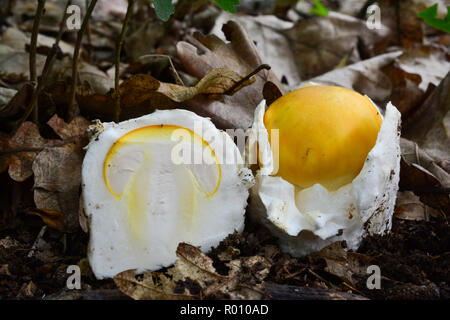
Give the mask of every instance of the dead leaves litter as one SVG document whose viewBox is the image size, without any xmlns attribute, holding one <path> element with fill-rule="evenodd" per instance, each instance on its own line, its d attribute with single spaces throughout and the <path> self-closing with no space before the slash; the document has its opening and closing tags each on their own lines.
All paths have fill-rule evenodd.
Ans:
<svg viewBox="0 0 450 320">
<path fill-rule="evenodd" d="M 115 276 L 114 281 L 121 291 L 136 300 L 157 299 L 169 299 L 173 300 L 191 299 L 222 298 L 261 299 L 266 295 L 262 284 L 269 272 L 271 266 L 267 259 L 260 256 L 245 257 L 228 262 L 229 272 L 226 276 L 219 274 L 213 266 L 213 260 L 196 247 L 185 243 L 180 243 L 177 249 L 178 259 L 173 267 L 169 269 L 165 273 L 148 271 L 141 275 L 137 274 L 136 270 L 130 270 L 122 272 Z"/>
<path fill-rule="evenodd" d="M 211 70 L 217 68 L 229 68 L 242 75 L 249 74 L 261 65 L 265 63 L 261 58 L 255 45 L 243 27 L 234 21 L 230 21 L 221 28 L 230 43 L 226 43 L 215 35 L 204 36 L 196 32 L 193 37 L 187 38 L 189 42 L 181 41 L 177 44 L 177 53 L 185 69 L 191 74 L 199 78 L 203 77 Z M 188 102 L 189 109 L 202 116 L 209 117 L 221 129 L 238 128 L 247 128 L 251 125 L 255 108 L 263 98 L 262 93 L 262 88 L 267 81 L 273 82 L 280 90 L 284 92 L 283 86 L 273 72 L 269 70 L 265 70 L 258 73 L 255 77 L 256 81 L 250 86 L 244 88 L 231 97 L 224 97 L 222 101 L 213 101 L 199 97 Z"/>
<path fill-rule="evenodd" d="M 54 212 L 60 212 L 65 218 L 64 230 L 72 230 L 78 227 L 79 223 L 78 217 L 79 209 L 79 196 L 81 181 L 81 168 L 85 152 L 81 149 L 87 144 L 87 136 L 86 131 L 90 123 L 85 119 L 81 117 L 75 118 L 68 124 L 55 115 L 48 121 L 48 125 L 57 133 L 64 143 L 62 145 L 46 148 L 40 152 L 33 163 L 32 168 L 34 175 L 34 200 L 37 208 L 46 214 L 41 216 L 45 222 L 44 216 L 54 221 L 50 226 L 61 226 L 60 216 Z M 53 214 L 49 216 L 50 211 Z"/>
<path fill-rule="evenodd" d="M 81 166 L 84 155 L 82 148 L 87 144 L 87 135 L 86 130 L 89 124 L 87 120 L 81 117 L 77 117 L 68 124 L 55 114 L 47 123 L 61 139 L 47 139 L 42 137 L 37 126 L 30 122 L 24 122 L 11 139 L 5 134 L 0 134 L 0 169 L 5 170 L 9 168 L 8 173 L 11 178 L 19 182 L 24 181 L 34 174 L 34 200 L 37 208 L 30 211 L 42 217 L 44 221 L 54 228 L 68 230 L 76 228 L 78 224 L 78 202 L 81 179 Z"/>
<path fill-rule="evenodd" d="M 231 70 L 224 68 L 216 68 L 208 72 L 193 88 L 175 84 L 162 82 L 149 75 L 141 74 L 135 75 L 128 79 L 122 82 L 119 88 L 121 105 L 121 114 L 120 119 L 123 120 L 140 116 L 150 113 L 159 108 L 159 110 L 180 108 L 191 100 L 201 95 L 207 100 L 219 99 L 224 95 L 232 96 L 244 87 L 248 86 L 255 82 L 255 76 L 245 77 L 247 74 L 242 76 Z M 78 96 L 79 104 L 82 112 L 91 116 L 111 119 L 114 111 L 111 107 L 115 98 L 114 94 L 93 94 L 91 95 L 82 95 Z"/>
</svg>

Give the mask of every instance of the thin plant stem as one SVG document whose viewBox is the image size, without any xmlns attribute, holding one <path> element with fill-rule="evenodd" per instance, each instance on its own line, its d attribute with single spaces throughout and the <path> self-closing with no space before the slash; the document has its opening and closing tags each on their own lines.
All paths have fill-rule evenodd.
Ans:
<svg viewBox="0 0 450 320">
<path fill-rule="evenodd" d="M 77 68 L 78 70 L 78 59 L 80 51 L 83 36 L 86 29 L 95 6 L 98 0 L 91 0 L 91 1 L 88 7 L 80 29 L 77 34 L 77 38 L 76 42 L 73 56 L 72 71 L 72 79 L 71 94 L 69 106 L 68 111 L 68 116 L 69 120 L 74 116 L 75 112 L 74 108 L 75 102 L 76 92 L 78 81 Z"/>
<path fill-rule="evenodd" d="M 184 82 L 183 81 L 176 70 L 171 57 L 167 55 L 161 54 L 150 54 L 146 55 L 140 56 L 140 59 L 143 59 L 149 57 L 162 57 L 168 59 L 168 61 L 170 65 L 170 70 L 172 73 L 174 77 L 177 84 L 180 85 L 185 86 Z"/>
<path fill-rule="evenodd" d="M 115 104 L 114 121 L 117 122 L 119 121 L 121 109 L 120 104 L 119 77 L 120 79 L 120 57 L 126 31 L 131 15 L 132 15 L 135 2 L 135 0 L 128 0 L 128 6 L 124 22 L 123 23 L 119 39 L 116 47 L 115 64 Z"/>
<path fill-rule="evenodd" d="M 33 24 L 32 32 L 29 51 L 29 60 L 30 76 L 30 80 L 34 83 L 38 82 L 37 81 L 36 58 L 37 39 L 39 31 L 39 27 L 42 14 L 44 10 L 46 0 L 38 0 L 36 12 Z M 36 124 L 38 120 L 37 108 L 32 108 L 34 109 L 33 116 L 33 120 Z"/>
<path fill-rule="evenodd" d="M 263 64 L 259 66 L 254 70 L 232 86 L 232 87 L 225 92 L 223 93 L 227 95 L 232 95 L 236 89 L 236 88 L 240 87 L 243 83 L 249 80 L 252 76 L 256 75 L 259 71 L 264 70 L 269 70 L 272 68 L 267 64 Z"/>
<path fill-rule="evenodd" d="M 64 23 L 67 18 L 67 10 L 68 6 L 72 3 L 72 0 L 68 0 L 66 5 L 56 40 L 47 56 L 41 76 L 38 80 L 36 89 L 35 89 L 31 98 L 31 101 L 26 110 L 23 117 L 18 121 L 15 127 L 17 128 L 29 117 L 32 112 L 35 118 L 34 120 L 38 123 L 38 98 L 43 87 L 46 82 L 47 78 L 50 73 L 53 66 L 54 59 L 60 50 L 59 43 L 61 39 L 64 32 Z"/>
</svg>

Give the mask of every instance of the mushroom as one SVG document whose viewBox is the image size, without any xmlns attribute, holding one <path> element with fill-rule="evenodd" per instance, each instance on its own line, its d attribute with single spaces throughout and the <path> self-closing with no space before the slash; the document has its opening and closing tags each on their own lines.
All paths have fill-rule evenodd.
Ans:
<svg viewBox="0 0 450 320">
<path fill-rule="evenodd" d="M 279 238 L 281 248 L 295 256 L 301 256 L 320 249 L 335 241 L 345 240 L 349 249 L 357 249 L 365 234 L 380 234 L 390 230 L 399 181 L 400 153 L 399 141 L 400 113 L 390 102 L 383 118 L 378 107 L 367 97 L 347 88 L 311 84 L 284 95 L 271 104 L 267 110 L 265 100 L 257 107 L 249 141 L 249 149 L 257 147 L 259 151 L 257 155 L 259 167 L 256 176 L 256 184 L 251 190 L 251 203 L 249 211 L 253 219 L 261 222 Z"/>
<path fill-rule="evenodd" d="M 243 230 L 245 209 L 247 204 L 248 190 L 254 180 L 251 171 L 244 166 L 239 150 L 227 133 L 218 130 L 210 120 L 185 110 L 164 110 L 116 124 L 112 123 L 96 124 L 99 129 L 88 146 L 82 169 L 83 203 L 90 227 L 90 238 L 88 257 L 95 276 L 100 279 L 114 276 L 118 273 L 129 269 L 154 270 L 170 265 L 176 261 L 176 248 L 180 242 L 187 242 L 206 251 L 215 246 L 230 233 Z"/>
</svg>

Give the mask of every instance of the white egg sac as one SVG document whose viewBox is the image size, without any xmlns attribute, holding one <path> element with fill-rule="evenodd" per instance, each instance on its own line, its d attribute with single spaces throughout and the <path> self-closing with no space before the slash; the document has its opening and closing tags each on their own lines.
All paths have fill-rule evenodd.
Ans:
<svg viewBox="0 0 450 320">
<path fill-rule="evenodd" d="M 265 100 L 256 109 L 251 134 L 254 138 L 249 141 L 257 141 L 264 167 L 257 172 L 256 183 L 252 189 L 249 212 L 252 219 L 262 223 L 278 238 L 281 249 L 295 256 L 302 256 L 318 250 L 336 241 L 345 240 L 349 249 L 357 249 L 364 236 L 368 234 L 382 234 L 391 229 L 392 219 L 398 188 L 400 165 L 400 130 L 401 116 L 398 110 L 390 102 L 387 106 L 382 125 L 375 145 L 368 155 L 360 173 L 352 182 L 334 191 L 329 191 L 318 183 L 302 190 L 278 176 L 271 176 L 273 161 L 267 131 L 264 125 Z"/>
<path fill-rule="evenodd" d="M 92 270 L 98 279 L 112 277 L 120 272 L 131 269 L 154 270 L 171 265 L 176 259 L 176 248 L 180 242 L 187 242 L 206 251 L 217 245 L 229 234 L 243 229 L 245 208 L 247 203 L 248 189 L 254 180 L 250 171 L 244 167 L 238 148 L 227 134 L 215 128 L 211 121 L 184 110 L 166 110 L 119 123 L 105 123 L 88 145 L 82 169 L 83 204 L 85 213 L 89 220 L 90 238 L 88 256 Z M 234 160 L 229 162 L 230 153 Z"/>
</svg>

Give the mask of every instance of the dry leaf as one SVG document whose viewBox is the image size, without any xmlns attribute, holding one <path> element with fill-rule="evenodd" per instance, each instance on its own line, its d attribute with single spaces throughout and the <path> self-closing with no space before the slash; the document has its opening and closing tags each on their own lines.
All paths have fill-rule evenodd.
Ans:
<svg viewBox="0 0 450 320">
<path fill-rule="evenodd" d="M 419 197 L 418 197 L 412 192 L 399 192 L 397 196 L 396 207 L 394 213 L 395 217 L 406 220 L 424 220 L 428 221 L 430 216 L 438 216 L 438 211 L 430 207 L 421 202 Z"/>
<path fill-rule="evenodd" d="M 450 157 L 450 138 L 449 136 L 450 130 L 450 71 L 449 70 L 445 78 L 440 84 L 424 102 L 412 115 L 408 117 L 404 123 L 403 136 L 418 143 L 419 147 L 432 156 L 438 161 L 449 161 Z M 442 165 L 443 169 L 446 166 Z M 449 172 L 448 168 L 446 171 Z"/>
<path fill-rule="evenodd" d="M 302 80 L 306 80 L 324 73 L 335 68 L 344 60 L 349 64 L 357 62 L 365 58 L 362 54 L 369 57 L 374 45 L 386 36 L 386 28 L 370 30 L 366 25 L 366 21 L 362 20 L 338 13 L 331 12 L 327 17 L 315 17 L 298 21 L 293 28 L 284 32 L 290 41 L 296 64 Z"/>
<path fill-rule="evenodd" d="M 12 179 L 19 182 L 24 181 L 32 175 L 32 164 L 37 154 L 47 146 L 51 146 L 55 142 L 43 138 L 40 134 L 37 126 L 30 122 L 24 122 L 18 129 L 13 137 L 11 138 L 4 134 L 0 134 L 0 169 L 5 169 L 9 166 L 9 174 Z"/>
<path fill-rule="evenodd" d="M 0 42 L 18 51 L 26 51 L 26 46 L 30 44 L 30 37 L 21 31 L 15 28 L 9 27 L 4 31 L 0 37 Z M 42 34 L 38 34 L 37 43 L 37 47 L 45 47 L 49 49 L 54 45 L 55 39 L 51 37 Z M 74 50 L 73 46 L 63 41 L 61 41 L 58 43 L 62 53 L 72 56 Z"/>
<path fill-rule="evenodd" d="M 235 72 L 224 68 L 210 70 L 194 87 L 187 87 L 174 84 L 160 82 L 156 79 L 148 75 L 136 75 L 124 81 L 120 87 L 121 103 L 125 108 L 134 106 L 146 100 L 153 98 L 156 93 L 162 94 L 175 102 L 183 102 L 201 94 L 206 95 L 221 95 L 225 94 L 232 95 L 242 87 L 252 84 L 255 80 L 252 78 L 243 82 L 240 86 L 235 87 L 244 79 Z"/>
<path fill-rule="evenodd" d="M 402 119 L 407 121 L 410 114 L 416 111 L 417 108 L 421 106 L 428 92 L 427 90 L 438 85 L 450 70 L 450 64 L 447 60 L 447 53 L 445 49 L 431 46 L 422 46 L 414 48 L 405 49 L 404 53 L 393 62 L 382 69 L 384 73 L 388 76 L 392 84 L 393 89 L 390 98 L 392 102 L 399 110 L 402 114 Z"/>
<path fill-rule="evenodd" d="M 427 191 L 432 191 L 433 189 L 446 188 L 450 188 L 450 174 L 447 170 L 446 166 L 442 167 L 440 161 L 424 151 L 414 142 L 401 137 L 402 163 L 403 161 L 401 170 L 405 170 L 401 175 L 401 187 L 408 190 Z"/>
<path fill-rule="evenodd" d="M 157 109 L 161 110 L 166 109 L 182 108 L 188 101 L 201 94 L 206 99 L 221 97 L 223 95 L 231 95 L 254 82 L 254 77 L 247 79 L 243 78 L 235 72 L 224 68 L 210 70 L 194 87 L 189 87 L 168 83 L 161 82 L 151 76 L 143 74 L 135 75 L 128 79 L 122 82 L 119 89 L 121 101 L 121 120 L 137 117 L 152 112 Z M 113 117 L 114 94 L 110 95 L 92 94 L 94 95 L 79 96 L 78 99 L 80 107 L 83 113 L 87 113 L 93 116 L 110 119 Z"/>
<path fill-rule="evenodd" d="M 79 196 L 81 181 L 81 167 L 84 155 L 82 148 L 87 142 L 87 137 L 86 132 L 89 122 L 81 117 L 77 117 L 67 124 L 61 119 L 55 115 L 48 121 L 48 125 L 62 138 L 60 145 L 46 148 L 38 154 L 32 165 L 32 169 L 35 177 L 34 182 L 34 201 L 39 212 L 61 212 L 65 219 L 65 224 L 64 229 L 69 231 L 78 227 L 79 223 L 78 217 L 79 207 Z"/>
<path fill-rule="evenodd" d="M 0 78 L 4 79 L 7 82 L 13 83 L 23 81 L 29 79 L 29 54 L 24 51 L 25 47 L 22 51 L 15 50 L 6 45 L 0 44 Z M 37 74 L 40 75 L 44 66 L 45 60 L 45 56 L 38 54 L 37 53 L 36 58 Z"/>
<path fill-rule="evenodd" d="M 389 65 L 391 63 L 403 53 L 400 51 L 383 54 L 370 59 L 355 63 L 343 68 L 331 71 L 302 83 L 300 87 L 310 82 L 321 84 L 335 85 L 345 87 L 367 95 L 380 107 L 384 107 L 385 104 L 389 99 L 392 90 L 392 86 L 388 77 L 380 70 L 385 66 Z"/>
<path fill-rule="evenodd" d="M 424 102 L 407 120 L 403 134 L 406 138 L 401 139 L 402 157 L 402 162 L 400 186 L 403 190 L 409 190 L 413 191 L 420 196 L 421 201 L 433 208 L 443 211 L 446 215 L 450 215 L 450 140 L 449 136 L 450 128 L 449 118 L 450 112 L 450 71 L 441 83 Z"/>
<path fill-rule="evenodd" d="M 15 95 L 17 92 L 18 91 L 13 89 L 2 87 L 0 87 L 0 117 L 4 117 L 5 116 L 4 111 L 5 107 Z"/>
<path fill-rule="evenodd" d="M 233 70 L 242 76 L 250 73 L 264 63 L 260 56 L 256 47 L 242 26 L 233 21 L 230 21 L 221 28 L 230 43 L 226 43 L 215 35 L 204 36 L 196 32 L 190 40 L 193 44 L 181 41 L 177 45 L 177 53 L 186 70 L 191 74 L 199 78 L 203 77 L 211 70 L 217 68 L 227 68 Z M 283 87 L 272 71 L 261 71 L 255 76 L 256 80 L 252 86 L 244 88 L 231 97 L 224 97 L 222 102 L 210 100 L 200 96 L 188 102 L 189 108 L 201 116 L 210 117 L 215 124 L 221 129 L 236 128 L 247 128 L 251 125 L 255 108 L 263 98 L 262 91 L 265 82 L 271 81 L 284 91 Z"/>
<path fill-rule="evenodd" d="M 403 138 L 401 138 L 401 143 L 402 155 L 400 177 L 400 190 L 414 191 L 415 194 L 419 195 L 422 202 L 435 209 L 440 210 L 448 216 L 450 215 L 450 174 L 449 161 L 446 159 L 440 160 L 420 149 L 416 143 Z"/>
<path fill-rule="evenodd" d="M 21 117 L 29 102 L 32 95 L 34 86 L 29 82 L 25 82 L 20 89 L 16 92 L 14 94 L 8 101 L 5 105 L 0 107 L 0 119 L 7 125 L 8 121 L 20 114 Z"/>
<path fill-rule="evenodd" d="M 337 276 L 343 281 L 354 286 L 361 278 L 367 278 L 367 268 L 371 265 L 376 264 L 373 258 L 365 255 L 353 252 L 347 252 L 343 247 L 341 242 L 336 242 L 324 248 L 318 253 L 319 257 L 325 260 L 327 266 L 325 271 Z"/>
<path fill-rule="evenodd" d="M 158 276 L 148 272 L 145 273 L 141 276 L 137 275 L 136 270 L 129 270 L 120 273 L 114 277 L 114 281 L 117 287 L 125 294 L 136 300 L 177 300 L 194 299 L 197 297 L 184 292 L 180 293 L 174 293 L 176 288 L 176 284 L 165 276 L 161 274 Z"/>
<path fill-rule="evenodd" d="M 55 229 L 62 231 L 64 231 L 65 227 L 65 219 L 64 215 L 60 212 L 55 210 L 51 210 L 39 209 L 35 208 L 33 209 L 29 209 L 28 212 L 30 214 L 36 215 L 42 218 L 43 221 L 49 226 Z"/>
<path fill-rule="evenodd" d="M 423 21 L 418 17 L 418 13 L 439 2 L 439 8 L 445 11 L 446 5 L 444 0 L 404 0 L 400 1 L 394 0 L 380 0 L 376 2 L 379 6 L 381 11 L 381 20 L 382 24 L 388 27 L 390 31 L 389 36 L 383 39 L 384 44 L 381 49 L 383 49 L 388 46 L 401 46 L 407 48 L 413 47 L 417 44 L 422 44 L 424 39 L 424 30 L 425 30 Z"/>
<path fill-rule="evenodd" d="M 215 19 L 215 24 L 210 33 L 215 35 L 224 41 L 226 40 L 221 29 L 224 24 L 231 20 L 240 24 L 251 37 L 261 57 L 261 61 L 271 66 L 273 73 L 287 85 L 292 86 L 297 85 L 300 81 L 300 77 L 294 60 L 294 56 L 287 38 L 282 31 L 292 28 L 293 23 L 288 21 L 282 20 L 273 15 L 261 15 L 253 16 L 232 14 L 228 12 L 224 11 Z"/>
<path fill-rule="evenodd" d="M 121 291 L 136 300 L 155 299 L 191 299 L 227 297 L 233 299 L 260 299 L 266 295 L 262 283 L 270 269 L 270 263 L 264 258 L 259 256 L 247 257 L 232 261 L 227 265 L 230 269 L 229 274 L 225 276 L 218 274 L 213 265 L 213 260 L 197 248 L 185 243 L 180 243 L 177 249 L 178 259 L 173 267 L 165 273 L 148 271 L 141 275 L 137 275 L 137 270 L 130 270 L 122 272 L 115 276 L 114 281 Z"/>
</svg>

